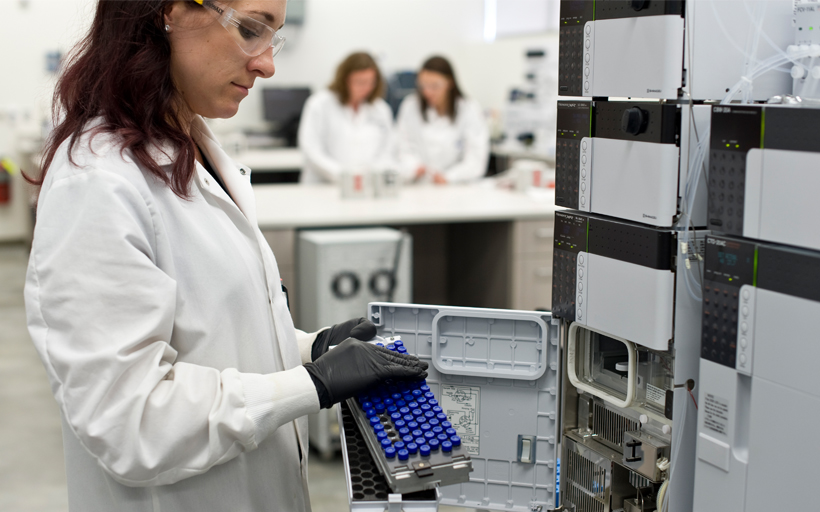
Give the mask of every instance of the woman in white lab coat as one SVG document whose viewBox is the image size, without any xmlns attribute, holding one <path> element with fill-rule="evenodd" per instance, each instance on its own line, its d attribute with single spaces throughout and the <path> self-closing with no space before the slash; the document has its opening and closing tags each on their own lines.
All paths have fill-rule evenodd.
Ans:
<svg viewBox="0 0 820 512">
<path fill-rule="evenodd" d="M 422 66 L 417 78 L 417 93 L 409 95 L 403 100 L 398 115 L 398 146 L 400 171 L 410 182 L 431 181 L 438 184 L 471 182 L 483 177 L 486 171 L 489 155 L 489 131 L 479 104 L 464 97 L 459 87 L 453 68 L 446 58 L 435 56 L 428 59 Z"/>
<path fill-rule="evenodd" d="M 90 33 L 76 49 L 58 83 L 55 100 L 60 119 L 45 149 L 44 175 L 32 180 L 41 186 L 25 292 L 28 325 L 62 415 L 70 511 L 154 512 L 308 510 L 306 415 L 355 394 L 382 379 L 424 376 L 425 365 L 412 357 L 400 357 L 354 338 L 369 339 L 376 333 L 372 324 L 356 318 L 311 335 L 294 329 L 274 256 L 257 226 L 248 169 L 232 162 L 202 119 L 232 117 L 257 78 L 268 78 L 274 74 L 273 57 L 285 41 L 276 33 L 285 17 L 285 0 L 236 0 L 226 4 L 212 0 L 187 2 L 100 0 Z"/>
<path fill-rule="evenodd" d="M 311 96 L 305 104 L 299 128 L 298 143 L 305 161 L 301 177 L 301 183 L 337 183 L 344 172 L 368 172 L 389 170 L 394 167 L 392 158 L 394 149 L 393 120 L 390 108 L 382 98 L 384 91 L 384 82 L 375 60 L 368 53 L 358 52 L 347 57 L 337 68 L 334 80 L 327 90 L 320 91 Z"/>
</svg>

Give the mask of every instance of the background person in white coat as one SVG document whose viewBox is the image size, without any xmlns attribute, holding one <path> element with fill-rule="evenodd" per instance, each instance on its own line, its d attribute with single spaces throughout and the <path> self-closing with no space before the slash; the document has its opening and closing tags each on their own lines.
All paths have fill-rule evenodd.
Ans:
<svg viewBox="0 0 820 512">
<path fill-rule="evenodd" d="M 312 95 L 305 104 L 299 128 L 298 143 L 305 160 L 300 182 L 305 183 L 338 183 L 342 172 L 378 172 L 395 168 L 392 158 L 394 150 L 393 119 L 390 108 L 382 98 L 384 91 L 384 80 L 374 59 L 368 53 L 358 52 L 350 55 L 338 66 L 334 79 L 327 90 L 320 91 Z"/>
<path fill-rule="evenodd" d="M 460 183 L 478 180 L 486 173 L 489 155 L 489 132 L 479 103 L 464 97 L 458 84 L 452 66 L 446 58 L 435 56 L 426 60 L 417 76 L 417 92 L 406 97 L 401 104 L 398 115 L 398 148 L 401 173 L 408 179 L 415 182 L 430 180 L 437 184 Z"/>
<path fill-rule="evenodd" d="M 25 291 L 28 328 L 46 369 L 62 418 L 70 510 L 75 512 L 306 511 L 310 508 L 307 486 L 307 432 L 305 415 L 354 395 L 385 378 L 420 378 L 427 365 L 349 337 L 372 339 L 376 328 L 357 318 L 311 335 L 294 329 L 274 256 L 257 226 L 249 171 L 228 158 L 201 117 L 224 118 L 233 116 L 257 78 L 268 78 L 274 74 L 273 57 L 285 41 L 276 33 L 285 19 L 285 0 L 236 0 L 140 1 L 100 0 L 89 35 L 76 49 L 59 81 L 55 96 L 58 123 L 46 148 L 37 215 Z"/>
</svg>

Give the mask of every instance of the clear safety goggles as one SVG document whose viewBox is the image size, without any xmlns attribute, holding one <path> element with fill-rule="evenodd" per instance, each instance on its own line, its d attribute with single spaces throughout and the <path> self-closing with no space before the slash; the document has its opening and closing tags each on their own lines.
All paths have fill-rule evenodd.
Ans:
<svg viewBox="0 0 820 512">
<path fill-rule="evenodd" d="M 285 37 L 280 35 L 272 28 L 264 23 L 243 14 L 215 0 L 193 0 L 197 3 L 213 11 L 218 17 L 219 22 L 231 35 L 243 52 L 252 57 L 257 57 L 272 47 L 274 58 L 285 44 Z"/>
</svg>

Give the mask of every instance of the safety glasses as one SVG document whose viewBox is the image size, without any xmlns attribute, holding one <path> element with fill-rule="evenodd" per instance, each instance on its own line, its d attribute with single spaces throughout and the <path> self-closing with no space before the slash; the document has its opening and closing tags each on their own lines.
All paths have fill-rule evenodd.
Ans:
<svg viewBox="0 0 820 512">
<path fill-rule="evenodd" d="M 284 45 L 285 37 L 280 35 L 268 25 L 236 11 L 215 0 L 193 0 L 197 3 L 210 10 L 218 16 L 218 21 L 231 35 L 243 52 L 252 57 L 257 57 L 269 49 L 273 49 L 273 56 L 277 55 Z"/>
</svg>

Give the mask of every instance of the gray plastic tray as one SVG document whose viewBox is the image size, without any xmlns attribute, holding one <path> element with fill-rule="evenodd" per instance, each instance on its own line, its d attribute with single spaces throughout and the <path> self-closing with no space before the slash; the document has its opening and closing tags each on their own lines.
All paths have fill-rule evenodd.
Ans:
<svg viewBox="0 0 820 512">
<path fill-rule="evenodd" d="M 472 460 L 473 469 L 468 482 L 440 487 L 441 503 L 446 505 L 521 512 L 546 511 L 556 509 L 556 467 L 559 455 L 560 428 L 558 415 L 560 395 L 559 320 L 553 321 L 551 313 L 406 304 L 370 303 L 367 317 L 376 324 L 379 335 L 383 337 L 400 336 L 408 352 L 429 363 L 427 382 L 462 440 L 462 446 Z M 521 448 L 527 444 L 534 446 L 530 461 L 520 460 Z"/>
</svg>

